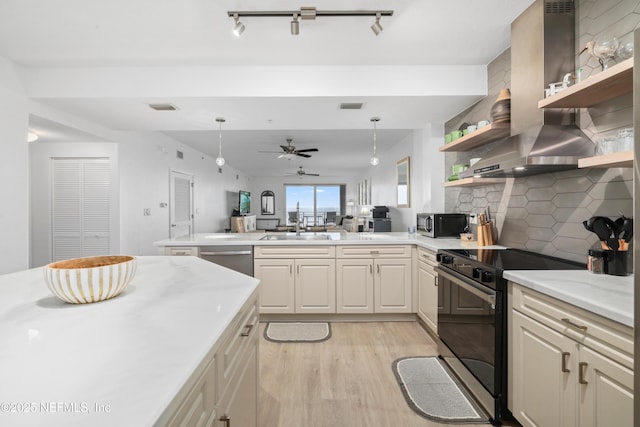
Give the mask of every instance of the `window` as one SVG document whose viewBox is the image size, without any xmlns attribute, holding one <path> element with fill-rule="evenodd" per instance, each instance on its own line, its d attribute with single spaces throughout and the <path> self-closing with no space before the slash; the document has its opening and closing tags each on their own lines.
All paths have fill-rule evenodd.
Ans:
<svg viewBox="0 0 640 427">
<path fill-rule="evenodd" d="M 344 184 L 340 185 L 295 185 L 285 184 L 285 201 L 287 213 L 287 221 L 290 225 L 295 222 L 295 217 L 296 207 L 299 202 L 300 209 L 300 218 L 304 223 L 305 226 L 324 225 L 327 217 L 327 212 L 334 212 L 338 215 L 344 214 L 345 208 L 345 199 L 346 187 Z"/>
</svg>

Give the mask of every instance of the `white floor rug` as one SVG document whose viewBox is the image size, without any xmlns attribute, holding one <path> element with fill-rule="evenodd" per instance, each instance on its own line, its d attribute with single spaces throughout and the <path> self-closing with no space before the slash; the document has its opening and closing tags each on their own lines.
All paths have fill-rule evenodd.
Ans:
<svg viewBox="0 0 640 427">
<path fill-rule="evenodd" d="M 330 324 L 325 322 L 293 322 L 289 323 L 285 322 L 269 322 L 265 330 L 264 335 L 265 339 L 275 342 L 320 342 L 329 339 L 331 335 L 331 331 Z"/>
<path fill-rule="evenodd" d="M 400 359 L 393 362 L 393 369 L 403 394 L 410 407 L 417 413 L 424 417 L 438 422 L 449 423 L 488 423 L 488 419 L 480 409 L 461 389 L 452 378 L 437 357 L 413 357 Z"/>
</svg>

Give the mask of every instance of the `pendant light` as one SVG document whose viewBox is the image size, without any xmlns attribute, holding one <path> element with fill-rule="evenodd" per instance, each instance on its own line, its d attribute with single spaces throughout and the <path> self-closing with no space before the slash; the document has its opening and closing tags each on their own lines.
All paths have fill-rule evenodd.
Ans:
<svg viewBox="0 0 640 427">
<path fill-rule="evenodd" d="M 373 140 L 373 154 L 370 160 L 371 165 L 375 166 L 379 164 L 379 159 L 376 154 L 376 125 L 379 120 L 380 122 L 380 117 L 372 117 L 370 120 L 372 121 L 374 125 Z"/>
<path fill-rule="evenodd" d="M 215 161 L 218 166 L 222 166 L 225 164 L 225 160 L 222 155 L 222 125 L 225 121 L 225 119 L 223 118 L 218 118 L 214 119 L 219 123 L 219 152 L 218 156 Z"/>
</svg>

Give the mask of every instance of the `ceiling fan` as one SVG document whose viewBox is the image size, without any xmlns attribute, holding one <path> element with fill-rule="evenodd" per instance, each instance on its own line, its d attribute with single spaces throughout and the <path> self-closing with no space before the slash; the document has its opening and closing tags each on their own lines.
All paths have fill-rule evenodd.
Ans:
<svg viewBox="0 0 640 427">
<path fill-rule="evenodd" d="M 296 175 L 300 177 L 301 178 L 304 176 L 319 176 L 319 174 L 313 173 L 308 173 L 304 171 L 302 166 L 300 166 L 298 170 L 294 173 L 289 173 L 286 175 Z"/>
<path fill-rule="evenodd" d="M 296 150 L 295 146 L 292 145 L 292 139 L 288 137 L 287 141 L 287 145 L 280 145 L 283 151 L 260 151 L 266 153 L 279 153 L 278 158 L 285 158 L 290 160 L 298 156 L 308 158 L 312 156 L 304 153 L 312 152 L 316 152 L 320 151 L 316 148 L 304 149 L 300 150 Z"/>
</svg>

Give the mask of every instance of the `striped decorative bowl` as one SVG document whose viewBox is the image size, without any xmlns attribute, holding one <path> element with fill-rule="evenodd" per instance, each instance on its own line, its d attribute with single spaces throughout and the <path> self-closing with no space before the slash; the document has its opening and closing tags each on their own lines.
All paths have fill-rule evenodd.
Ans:
<svg viewBox="0 0 640 427">
<path fill-rule="evenodd" d="M 136 259 L 131 256 L 98 256 L 73 259 L 51 263 L 44 267 L 44 276 L 49 289 L 55 296 L 68 303 L 81 304 L 102 301 L 112 298 L 123 292 L 128 285 L 136 270 Z"/>
</svg>

